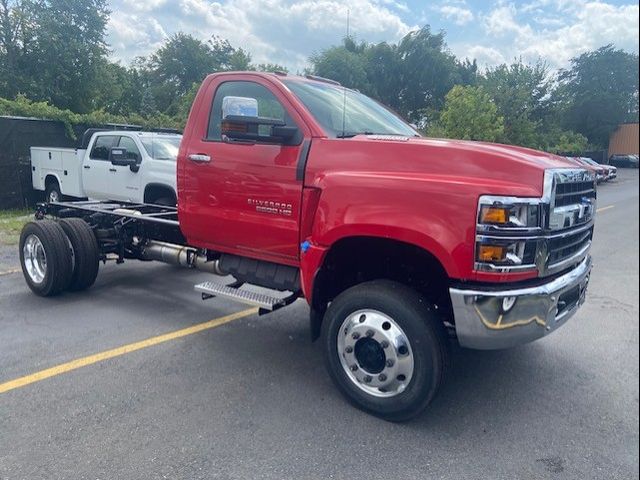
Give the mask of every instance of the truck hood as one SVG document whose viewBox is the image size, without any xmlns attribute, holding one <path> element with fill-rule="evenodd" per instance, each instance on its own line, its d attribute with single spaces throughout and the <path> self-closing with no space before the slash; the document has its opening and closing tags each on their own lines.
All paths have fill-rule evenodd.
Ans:
<svg viewBox="0 0 640 480">
<path fill-rule="evenodd" d="M 374 154 L 376 159 L 371 166 L 373 170 L 416 175 L 426 177 L 453 177 L 470 183 L 503 185 L 505 191 L 510 191 L 514 187 L 520 187 L 525 190 L 529 190 L 527 194 L 542 194 L 544 170 L 564 168 L 580 168 L 563 157 L 527 148 L 491 143 L 445 139 L 394 137 L 390 136 L 362 135 L 352 145 Z M 504 189 L 498 186 L 498 190 Z"/>
<path fill-rule="evenodd" d="M 436 139 L 435 138 L 410 138 L 408 141 L 412 144 L 422 145 L 430 149 L 438 149 L 443 148 L 449 151 L 454 156 L 460 156 L 469 162 L 474 158 L 491 157 L 492 159 L 501 158 L 512 162 L 524 164 L 542 169 L 559 168 L 575 168 L 576 166 L 563 157 L 548 153 L 528 148 L 502 144 L 483 142 L 446 139 Z M 369 138 L 375 139 L 375 135 Z"/>
</svg>

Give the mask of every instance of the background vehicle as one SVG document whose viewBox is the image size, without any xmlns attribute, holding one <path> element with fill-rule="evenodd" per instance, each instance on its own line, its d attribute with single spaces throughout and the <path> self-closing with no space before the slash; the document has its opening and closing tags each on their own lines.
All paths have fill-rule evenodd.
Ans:
<svg viewBox="0 0 640 480">
<path fill-rule="evenodd" d="M 591 170 L 595 172 L 597 183 L 600 183 L 608 180 L 609 173 L 608 169 L 601 165 L 585 157 L 571 157 L 576 164 Z"/>
<path fill-rule="evenodd" d="M 359 408 L 389 420 L 402 421 L 418 414 L 431 402 L 447 372 L 450 336 L 465 348 L 504 349 L 538 339 L 562 326 L 584 303 L 591 267 L 590 248 L 594 225 L 596 191 L 594 175 L 562 158 L 528 149 L 494 144 L 424 138 L 392 112 L 366 96 L 324 79 L 251 72 L 228 72 L 207 76 L 194 101 L 178 156 L 178 208 L 110 201 L 41 204 L 35 221 L 26 225 L 19 242 L 24 276 L 34 293 L 45 296 L 92 285 L 99 260 L 156 260 L 234 277 L 234 281 L 208 281 L 194 286 L 204 299 L 221 296 L 258 306 L 262 314 L 279 309 L 302 297 L 309 303 L 312 338 L 321 338 L 327 370 L 341 392 Z M 271 290 L 267 293 L 255 291 L 252 285 Z"/>
<path fill-rule="evenodd" d="M 609 164 L 617 167 L 626 168 L 639 168 L 640 162 L 638 155 L 612 155 L 609 160 Z"/>
<path fill-rule="evenodd" d="M 66 197 L 153 203 L 176 205 L 176 161 L 181 135 L 149 132 L 119 130 L 115 131 L 102 131 L 88 130 L 85 134 L 79 149 L 36 147 L 31 147 L 32 180 L 34 190 L 46 191 L 46 199 L 50 202 L 61 201 Z M 112 148 L 119 152 L 120 157 L 115 160 L 112 156 Z"/>
<path fill-rule="evenodd" d="M 606 165 L 600 164 L 588 157 L 579 157 L 582 161 L 596 168 L 600 168 L 604 169 L 605 173 L 605 181 L 611 180 L 617 178 L 617 167 L 610 165 Z"/>
</svg>

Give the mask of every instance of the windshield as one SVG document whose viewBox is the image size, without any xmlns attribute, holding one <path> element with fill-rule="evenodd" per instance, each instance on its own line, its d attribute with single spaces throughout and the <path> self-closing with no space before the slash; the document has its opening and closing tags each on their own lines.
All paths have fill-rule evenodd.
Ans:
<svg viewBox="0 0 640 480">
<path fill-rule="evenodd" d="M 329 136 L 340 138 L 351 137 L 357 134 L 399 135 L 404 136 L 420 136 L 415 130 L 395 114 L 374 100 L 358 92 L 335 85 L 316 82 L 307 82 L 291 80 L 282 80 L 306 107 L 323 128 Z"/>
<path fill-rule="evenodd" d="M 148 155 L 157 160 L 170 160 L 175 161 L 177 157 L 181 139 L 181 136 L 162 137 L 156 136 L 150 137 L 139 137 Z"/>
</svg>

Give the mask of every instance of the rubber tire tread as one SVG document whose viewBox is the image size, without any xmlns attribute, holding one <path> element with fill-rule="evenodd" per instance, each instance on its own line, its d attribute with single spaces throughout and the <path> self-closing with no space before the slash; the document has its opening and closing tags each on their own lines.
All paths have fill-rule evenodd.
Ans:
<svg viewBox="0 0 640 480">
<path fill-rule="evenodd" d="M 449 369 L 450 346 L 444 325 L 431 304 L 422 295 L 410 288 L 399 283 L 386 280 L 377 280 L 364 283 L 350 288 L 341 293 L 329 306 L 322 323 L 322 342 L 326 366 L 330 376 L 338 388 L 353 405 L 369 413 L 389 421 L 397 422 L 406 421 L 420 414 L 431 402 L 440 388 Z M 414 360 L 416 367 L 413 378 L 405 391 L 392 398 L 380 398 L 366 393 L 353 384 L 344 371 L 338 355 L 336 338 L 343 321 L 353 312 L 368 308 L 378 310 L 388 315 L 401 326 L 408 338 L 414 353 Z"/>
<path fill-rule="evenodd" d="M 94 233 L 90 226 L 84 220 L 77 218 L 68 218 L 66 219 L 61 219 L 59 223 L 71 243 L 74 253 L 75 262 L 69 286 L 69 291 L 80 291 L 89 288 L 95 281 L 97 277 L 99 268 L 100 252 L 98 243 Z"/>
<path fill-rule="evenodd" d="M 29 222 L 23 227 L 20 237 L 19 245 L 20 261 L 24 277 L 29 288 L 37 295 L 45 297 L 58 295 L 69 287 L 72 271 L 72 264 L 71 253 L 66 236 L 61 226 L 54 221 L 47 219 Z M 36 235 L 40 240 L 44 248 L 47 261 L 47 268 L 42 284 L 35 284 L 31 280 L 25 268 L 23 247 L 26 239 L 30 234 Z"/>
</svg>

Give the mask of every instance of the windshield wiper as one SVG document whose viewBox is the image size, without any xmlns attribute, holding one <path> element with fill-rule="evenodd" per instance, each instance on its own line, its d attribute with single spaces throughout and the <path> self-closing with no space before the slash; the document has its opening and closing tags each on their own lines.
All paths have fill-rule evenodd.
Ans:
<svg viewBox="0 0 640 480">
<path fill-rule="evenodd" d="M 375 133 L 368 131 L 363 131 L 361 132 L 345 132 L 337 135 L 336 137 L 339 138 L 350 138 L 354 137 L 358 135 L 372 135 Z"/>
</svg>

